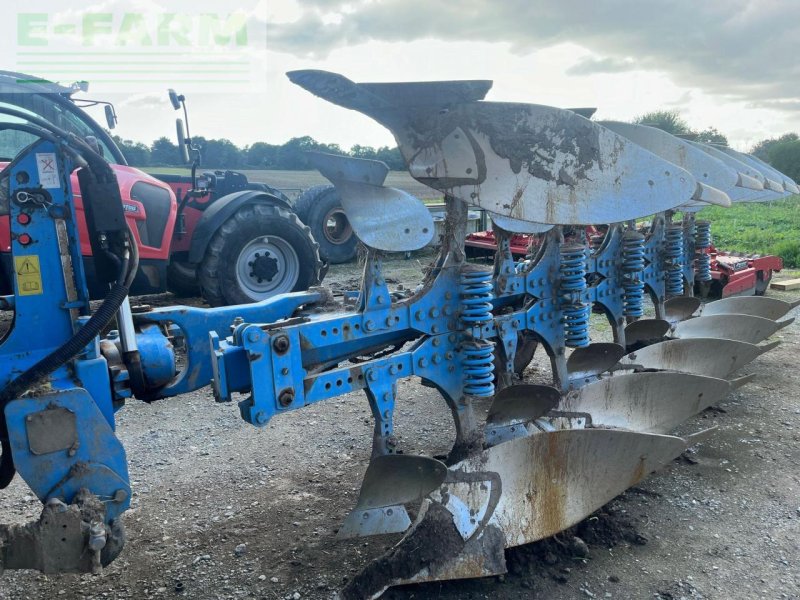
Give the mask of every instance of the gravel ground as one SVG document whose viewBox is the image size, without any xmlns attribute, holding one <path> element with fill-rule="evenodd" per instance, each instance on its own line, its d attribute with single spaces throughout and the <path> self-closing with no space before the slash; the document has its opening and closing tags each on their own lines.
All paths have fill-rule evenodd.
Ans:
<svg viewBox="0 0 800 600">
<path fill-rule="evenodd" d="M 334 591 L 363 565 L 397 541 L 398 535 L 339 542 L 334 536 L 340 522 L 353 505 L 369 455 L 372 423 L 367 403 L 361 394 L 346 395 L 275 419 L 261 431 L 241 422 L 235 405 L 216 404 L 209 389 L 150 404 L 131 402 L 119 415 L 118 433 L 127 450 L 134 493 L 125 521 L 129 540 L 120 558 L 100 576 L 49 576 L 28 572 L 7 573 L 0 584 L 0 598 L 127 598 L 268 599 L 331 598 Z M 508 552 L 509 573 L 506 577 L 411 586 L 389 591 L 385 597 L 398 599 L 429 598 L 567 599 L 572 598 L 800 598 L 800 410 L 797 362 L 800 326 L 793 324 L 775 336 L 784 343 L 740 372 L 757 374 L 759 378 L 686 425 L 687 431 L 718 425 L 712 437 L 626 493 L 570 533 Z M 455 434 L 444 401 L 431 390 L 407 379 L 400 384 L 396 421 L 401 446 L 406 452 L 433 455 L 447 452 Z M 38 516 L 40 504 L 18 478 L 0 499 L 4 522 L 21 522 Z M 413 288 L 428 256 L 389 262 L 387 275 Z M 358 280 L 357 266 L 335 267 L 328 280 L 336 288 L 354 288 Z M 538 355 L 527 375 L 540 380 L 549 370 Z M 793 294 L 770 293 L 787 300 Z M 597 340 L 608 333 L 600 327 Z"/>
</svg>

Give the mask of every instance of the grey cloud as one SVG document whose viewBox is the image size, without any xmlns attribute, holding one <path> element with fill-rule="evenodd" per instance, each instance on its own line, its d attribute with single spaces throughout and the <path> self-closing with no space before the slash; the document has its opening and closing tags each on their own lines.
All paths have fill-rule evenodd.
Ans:
<svg viewBox="0 0 800 600">
<path fill-rule="evenodd" d="M 670 107 L 681 107 L 689 105 L 693 98 L 692 91 L 688 90 L 679 97 L 679 98 L 672 100 L 664 102 L 664 105 Z"/>
<path fill-rule="evenodd" d="M 759 108 L 782 111 L 795 112 L 800 111 L 800 100 L 789 100 L 777 101 L 765 100 L 767 101 L 750 102 L 745 105 L 746 108 Z"/>
<path fill-rule="evenodd" d="M 525 53 L 564 42 L 576 43 L 604 57 L 592 64 L 580 63 L 571 70 L 621 66 L 632 56 L 637 68 L 664 71 L 679 85 L 694 87 L 735 100 L 796 102 L 799 98 L 800 61 L 796 60 L 800 28 L 800 3 L 793 0 L 707 0 L 700 2 L 685 0 L 606 0 L 588 3 L 583 0 L 502 0 L 461 0 L 457 2 L 432 2 L 428 0 L 382 0 L 352 5 L 339 24 L 325 24 L 319 13 L 333 12 L 347 4 L 333 0 L 320 0 L 296 22 L 270 25 L 267 41 L 271 49 L 307 57 L 323 57 L 334 48 L 376 40 L 392 42 L 410 41 L 428 38 L 443 40 L 470 40 L 508 43 L 514 52 Z"/>
<path fill-rule="evenodd" d="M 611 57 L 598 58 L 586 57 L 574 65 L 567 69 L 566 74 L 576 76 L 588 75 L 606 73 L 618 73 L 632 70 L 636 68 L 634 61 L 627 59 L 619 59 Z"/>
</svg>

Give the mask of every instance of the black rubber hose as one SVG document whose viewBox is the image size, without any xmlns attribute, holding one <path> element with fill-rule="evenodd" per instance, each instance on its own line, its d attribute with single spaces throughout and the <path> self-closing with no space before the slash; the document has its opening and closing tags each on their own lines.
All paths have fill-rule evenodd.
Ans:
<svg viewBox="0 0 800 600">
<path fill-rule="evenodd" d="M 115 316 L 126 297 L 137 272 L 139 255 L 133 237 L 128 233 L 129 253 L 125 254 L 116 283 L 112 285 L 102 304 L 81 329 L 76 332 L 68 341 L 25 371 L 0 391 L 0 445 L 2 452 L 0 459 L 0 489 L 6 488 L 13 478 L 16 471 L 13 462 L 4 410 L 8 403 L 19 397 L 45 377 L 80 353 L 108 324 Z M 34 124 L 63 139 L 74 148 L 65 147 L 82 158 L 99 181 L 115 178 L 109 164 L 87 144 L 76 136 L 65 131 L 38 117 L 29 115 L 6 107 L 0 107 L 0 114 L 9 114 Z M 51 140 L 49 134 L 41 135 Z M 81 151 L 75 152 L 76 145 Z"/>
</svg>

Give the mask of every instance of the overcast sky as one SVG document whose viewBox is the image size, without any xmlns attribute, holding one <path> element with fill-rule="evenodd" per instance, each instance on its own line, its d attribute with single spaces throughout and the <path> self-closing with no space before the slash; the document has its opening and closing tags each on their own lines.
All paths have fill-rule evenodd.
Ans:
<svg viewBox="0 0 800 600">
<path fill-rule="evenodd" d="M 340 72 L 355 81 L 391 81 L 451 79 L 494 79 L 488 100 L 519 101 L 564 107 L 598 106 L 597 118 L 626 120 L 653 109 L 677 109 L 694 128 L 716 127 L 728 136 L 734 146 L 745 150 L 760 139 L 800 130 L 800 2 L 796 0 L 583 0 L 351 0 L 269 0 L 266 4 L 266 44 L 257 91 L 226 93 L 213 84 L 188 92 L 193 132 L 208 137 L 227 137 L 241 146 L 260 140 L 279 144 L 294 136 L 310 135 L 321 141 L 341 144 L 394 145 L 391 134 L 367 117 L 330 104 L 291 84 L 284 74 L 288 69 L 311 68 Z M 120 119 L 117 133 L 146 143 L 163 134 L 174 138 L 174 116 L 164 93 L 151 90 L 139 94 L 113 95 Z"/>
</svg>

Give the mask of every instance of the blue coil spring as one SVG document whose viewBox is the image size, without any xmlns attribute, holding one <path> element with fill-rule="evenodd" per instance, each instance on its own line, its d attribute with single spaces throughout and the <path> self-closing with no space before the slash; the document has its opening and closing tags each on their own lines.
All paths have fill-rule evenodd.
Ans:
<svg viewBox="0 0 800 600">
<path fill-rule="evenodd" d="M 712 245 L 711 230 L 711 224 L 707 221 L 696 221 L 696 230 L 695 247 L 698 249 L 704 249 L 708 248 Z"/>
<path fill-rule="evenodd" d="M 562 294 L 562 322 L 564 326 L 565 344 L 569 347 L 581 347 L 589 345 L 589 320 L 591 307 L 589 303 L 583 302 L 582 295 L 587 286 L 586 280 L 587 260 L 585 246 L 570 245 L 560 248 L 560 290 Z"/>
<path fill-rule="evenodd" d="M 623 236 L 622 244 L 623 298 L 623 314 L 627 317 L 642 317 L 644 313 L 644 284 L 640 276 L 645 267 L 645 236 L 633 230 L 627 230 Z"/>
<path fill-rule="evenodd" d="M 672 224 L 667 227 L 665 235 L 665 291 L 668 296 L 675 296 L 682 295 L 684 287 L 683 282 L 682 264 L 683 248 L 683 227 L 679 224 Z"/>
<path fill-rule="evenodd" d="M 492 272 L 481 270 L 465 270 L 460 274 L 461 296 L 461 320 L 467 326 L 477 326 L 492 320 L 492 305 L 491 301 L 493 297 Z"/>
<path fill-rule="evenodd" d="M 695 277 L 697 281 L 706 282 L 712 280 L 711 269 L 711 256 L 705 251 L 712 245 L 711 230 L 710 232 L 711 224 L 707 221 L 698 221 L 696 224 L 696 236 L 695 247 L 697 251 L 695 263 Z"/>
<path fill-rule="evenodd" d="M 461 348 L 462 358 L 462 370 L 464 378 L 463 390 L 465 394 L 483 397 L 490 397 L 494 395 L 494 344 L 484 340 L 473 340 L 464 344 Z"/>
</svg>

